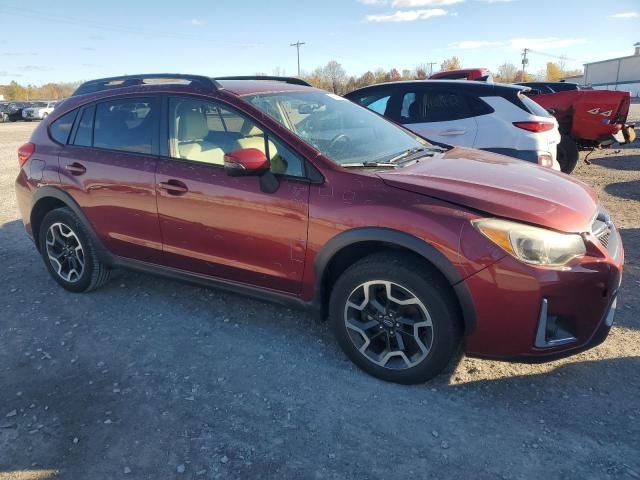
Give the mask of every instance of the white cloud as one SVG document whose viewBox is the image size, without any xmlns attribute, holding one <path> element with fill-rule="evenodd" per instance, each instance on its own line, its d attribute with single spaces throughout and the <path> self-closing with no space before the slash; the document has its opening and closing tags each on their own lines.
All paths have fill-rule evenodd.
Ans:
<svg viewBox="0 0 640 480">
<path fill-rule="evenodd" d="M 360 3 L 366 5 L 384 5 L 388 4 L 388 1 L 386 0 L 356 0 Z"/>
<path fill-rule="evenodd" d="M 466 41 L 454 42 L 447 45 L 451 48 L 460 49 L 472 49 L 486 47 L 490 47 L 501 46 L 505 43 L 498 41 L 478 41 L 468 40 Z"/>
<path fill-rule="evenodd" d="M 199 27 L 205 25 L 205 22 L 202 20 L 195 18 L 194 18 L 190 20 L 190 24 L 193 26 Z"/>
<path fill-rule="evenodd" d="M 444 6 L 451 5 L 464 2 L 464 0 L 394 0 L 392 6 L 397 7 L 403 8 L 410 7 L 438 6 Z"/>
<path fill-rule="evenodd" d="M 422 9 L 418 10 L 395 11 L 395 13 L 386 15 L 369 15 L 364 19 L 368 22 L 382 23 L 380 22 L 408 22 L 427 19 L 436 16 L 440 16 L 447 15 L 447 11 L 442 9 Z"/>
<path fill-rule="evenodd" d="M 569 38 L 547 37 L 545 38 L 515 38 L 510 40 L 510 47 L 516 49 L 530 48 L 533 49 L 542 49 L 540 50 L 549 49 L 562 48 L 585 43 L 586 40 L 582 38 Z"/>
<path fill-rule="evenodd" d="M 621 19 L 632 18 L 638 17 L 638 12 L 623 12 L 625 13 L 620 13 L 614 14 L 607 16 L 610 18 L 617 18 Z"/>
</svg>

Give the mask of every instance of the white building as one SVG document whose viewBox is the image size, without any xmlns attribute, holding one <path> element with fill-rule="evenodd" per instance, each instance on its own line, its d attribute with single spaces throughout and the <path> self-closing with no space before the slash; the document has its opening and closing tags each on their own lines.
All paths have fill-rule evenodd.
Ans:
<svg viewBox="0 0 640 480">
<path fill-rule="evenodd" d="M 584 65 L 584 75 L 583 84 L 592 86 L 595 89 L 617 90 L 630 91 L 633 97 L 640 97 L 640 42 L 634 45 L 635 49 L 634 55 L 595 62 L 588 63 Z"/>
</svg>

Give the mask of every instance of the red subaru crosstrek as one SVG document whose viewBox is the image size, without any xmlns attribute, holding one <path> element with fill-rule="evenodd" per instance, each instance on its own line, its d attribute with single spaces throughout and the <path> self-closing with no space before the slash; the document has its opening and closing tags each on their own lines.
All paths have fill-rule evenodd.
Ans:
<svg viewBox="0 0 640 480">
<path fill-rule="evenodd" d="M 612 324 L 623 265 L 623 248 L 619 234 L 590 187 L 566 175 L 496 154 L 468 149 L 439 147 L 338 96 L 310 87 L 298 79 L 254 77 L 216 78 L 162 74 L 110 78 L 85 83 L 36 128 L 29 143 L 19 149 L 20 172 L 15 186 L 23 221 L 53 278 L 70 292 L 87 292 L 105 283 L 112 268 L 127 267 L 211 285 L 312 309 L 320 319 L 328 317 L 339 344 L 357 366 L 382 379 L 403 383 L 423 382 L 441 372 L 462 341 L 467 354 L 509 359 L 542 360 L 578 352 L 604 341 Z"/>
</svg>

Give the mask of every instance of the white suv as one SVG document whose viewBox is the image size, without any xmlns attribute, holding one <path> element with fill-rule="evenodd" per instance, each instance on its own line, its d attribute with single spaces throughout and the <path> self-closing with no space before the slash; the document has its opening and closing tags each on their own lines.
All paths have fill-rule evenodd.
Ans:
<svg viewBox="0 0 640 480">
<path fill-rule="evenodd" d="M 41 101 L 39 102 L 35 102 L 29 107 L 23 109 L 22 114 L 23 119 L 28 121 L 33 120 L 41 120 L 47 117 L 54 109 L 55 105 L 58 101 Z"/>
<path fill-rule="evenodd" d="M 556 157 L 557 146 L 560 140 L 557 120 L 543 108 L 522 93 L 529 88 L 518 86 L 469 81 L 424 80 L 386 83 L 366 87 L 347 94 L 346 98 L 370 109 L 432 141 L 452 145 L 481 149 L 537 163 L 543 166 L 560 170 Z"/>
</svg>

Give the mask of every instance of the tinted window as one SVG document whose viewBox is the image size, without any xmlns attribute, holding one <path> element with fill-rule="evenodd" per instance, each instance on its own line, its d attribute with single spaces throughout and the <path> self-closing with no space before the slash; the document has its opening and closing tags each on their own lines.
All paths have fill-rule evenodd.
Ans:
<svg viewBox="0 0 640 480">
<path fill-rule="evenodd" d="M 80 146 L 91 146 L 93 137 L 93 122 L 95 107 L 91 106 L 83 110 L 81 118 L 75 135 L 74 144 Z"/>
<path fill-rule="evenodd" d="M 471 117 L 473 114 L 464 95 L 448 92 L 426 91 L 406 92 L 402 99 L 402 106 L 400 114 L 400 121 L 405 124 L 428 122 L 436 122 L 447 121 Z"/>
<path fill-rule="evenodd" d="M 77 113 L 77 109 L 64 115 L 52 123 L 49 129 L 50 134 L 53 139 L 57 142 L 62 144 L 66 144 Z"/>
<path fill-rule="evenodd" d="M 171 153 L 172 157 L 223 166 L 225 153 L 244 148 L 255 148 L 261 150 L 270 160 L 272 173 L 294 176 L 304 176 L 303 163 L 298 156 L 276 139 L 268 135 L 252 121 L 237 113 L 212 102 L 180 98 L 171 98 L 169 107 Z"/>
<path fill-rule="evenodd" d="M 128 99 L 97 104 L 94 126 L 94 147 L 135 153 L 150 154 L 154 152 L 157 133 L 157 114 L 154 102 L 150 99 Z"/>
</svg>

